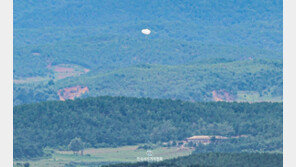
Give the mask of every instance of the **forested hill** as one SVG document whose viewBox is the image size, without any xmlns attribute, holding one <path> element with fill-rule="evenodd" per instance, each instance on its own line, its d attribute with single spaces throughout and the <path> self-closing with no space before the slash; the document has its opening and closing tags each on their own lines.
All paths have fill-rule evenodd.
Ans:
<svg viewBox="0 0 296 167">
<path fill-rule="evenodd" d="M 42 149 L 46 147 L 54 148 L 67 146 L 72 138 L 79 137 L 85 142 L 87 147 L 99 147 L 131 145 L 150 142 L 154 143 L 181 140 L 194 135 L 217 135 L 230 136 L 247 135 L 248 137 L 231 140 L 221 145 L 210 145 L 201 149 L 201 151 L 222 152 L 259 151 L 277 151 L 282 152 L 282 103 L 233 103 L 219 102 L 197 103 L 185 102 L 178 100 L 167 100 L 143 98 L 113 97 L 103 96 L 105 97 L 90 98 L 64 101 L 66 102 L 53 101 L 15 106 L 13 111 L 14 117 L 14 158 L 33 157 L 44 155 Z"/>
<path fill-rule="evenodd" d="M 49 64 L 77 64 L 93 70 L 125 67 L 136 64 L 155 64 L 170 65 L 187 64 L 209 58 L 227 58 L 238 60 L 245 58 L 255 58 L 282 59 L 282 7 L 282 0 L 238 1 L 223 1 L 217 0 L 205 1 L 161 0 L 153 1 L 143 0 L 129 1 L 113 0 L 85 1 L 75 0 L 67 1 L 45 0 L 41 1 L 35 0 L 26 1 L 20 0 L 14 0 L 14 77 L 19 78 L 37 76 L 46 76 L 52 72 L 47 68 Z M 142 28 L 149 28 L 152 32 L 148 37 L 140 33 Z"/>
<path fill-rule="evenodd" d="M 136 0 L 132 1 L 110 0 L 85 1 L 77 0 L 66 1 L 48 0 L 39 1 L 35 0 L 14 0 L 14 104 L 20 104 L 59 99 L 58 94 L 59 90 L 79 86 L 88 87 L 89 93 L 82 96 L 124 96 L 179 99 L 183 100 L 200 101 L 222 100 L 231 101 L 282 101 L 282 27 L 283 23 L 282 0 L 266 0 L 254 1 L 244 0 L 227 2 L 218 0 L 204 1 L 162 0 Z M 140 32 L 145 28 L 151 29 L 151 35 L 145 35 Z"/>
<path fill-rule="evenodd" d="M 283 167 L 283 154 L 258 153 L 207 153 L 205 154 L 196 154 L 188 156 L 156 163 L 141 162 L 137 163 L 127 163 L 111 165 L 103 166 L 104 167 L 226 167 L 224 166 L 231 167 Z"/>
<path fill-rule="evenodd" d="M 281 61 L 259 60 L 246 60 L 238 62 L 223 59 L 212 62 L 203 62 L 190 65 L 169 66 L 145 64 L 116 70 L 106 71 L 91 72 L 85 75 L 57 80 L 47 80 L 38 83 L 14 84 L 14 105 L 50 100 L 57 100 L 63 98 L 67 98 L 67 94 L 74 98 L 90 96 L 100 96 L 104 95 L 117 96 L 139 97 L 162 98 L 180 99 L 190 101 L 246 101 L 250 102 L 271 101 L 282 101 L 283 88 L 282 71 L 283 65 Z M 88 90 L 85 93 L 80 90 L 76 90 L 77 86 Z"/>
</svg>

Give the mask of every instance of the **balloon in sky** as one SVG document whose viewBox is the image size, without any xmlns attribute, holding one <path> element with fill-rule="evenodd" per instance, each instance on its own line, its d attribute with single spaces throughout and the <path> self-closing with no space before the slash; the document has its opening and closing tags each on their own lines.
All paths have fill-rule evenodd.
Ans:
<svg viewBox="0 0 296 167">
<path fill-rule="evenodd" d="M 146 35 L 148 35 L 152 32 L 148 29 L 142 29 L 142 31 L 141 32 Z"/>
</svg>

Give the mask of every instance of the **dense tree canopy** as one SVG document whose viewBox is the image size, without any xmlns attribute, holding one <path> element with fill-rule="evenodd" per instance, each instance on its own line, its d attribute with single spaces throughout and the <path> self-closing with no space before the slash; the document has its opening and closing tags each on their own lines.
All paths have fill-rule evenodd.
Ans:
<svg viewBox="0 0 296 167">
<path fill-rule="evenodd" d="M 102 167 L 165 167 L 163 166 L 177 167 L 226 167 L 224 166 L 231 167 L 283 167 L 283 154 L 257 153 L 208 153 L 206 154 L 195 154 L 188 156 L 170 160 L 166 160 L 162 162 L 154 163 L 143 162 L 135 163 L 127 163 L 111 165 L 106 165 Z"/>
<path fill-rule="evenodd" d="M 255 60 L 233 61 L 225 59 L 221 59 L 210 62 L 203 62 L 192 65 L 176 66 L 144 65 L 139 65 L 118 70 L 92 72 L 86 75 L 78 77 L 73 77 L 55 81 L 54 85 L 47 82 L 36 84 L 29 84 L 15 85 L 14 90 L 14 101 L 15 105 L 25 103 L 30 103 L 58 99 L 58 90 L 68 87 L 72 87 L 78 85 L 87 86 L 90 91 L 82 96 L 99 96 L 104 95 L 137 97 L 168 98 L 195 101 L 210 101 L 214 100 L 213 95 L 213 90 L 225 98 L 224 100 L 243 101 L 282 101 L 282 89 L 283 85 L 282 76 L 282 62 L 273 60 Z"/>
<path fill-rule="evenodd" d="M 84 141 L 87 147 L 98 147 L 131 145 L 141 143 L 166 141 L 175 140 L 182 140 L 193 135 L 223 135 L 227 136 L 246 135 L 250 137 L 234 140 L 230 140 L 216 147 L 210 145 L 203 151 L 208 151 L 213 149 L 232 152 L 235 151 L 282 151 L 282 103 L 233 103 L 219 102 L 197 103 L 185 102 L 177 100 L 167 100 L 143 98 L 111 97 L 101 97 L 72 100 L 64 102 L 52 101 L 34 104 L 23 105 L 14 107 L 14 158 L 41 156 L 43 147 L 50 147 L 57 148 L 60 146 L 67 146 L 73 138 L 78 137 Z"/>
<path fill-rule="evenodd" d="M 282 101 L 282 27 L 283 23 L 282 0 L 269 0 L 251 1 L 245 0 L 224 2 L 219 0 L 203 1 L 163 0 L 139 0 L 126 2 L 119 0 L 105 1 L 107 0 L 89 1 L 74 0 L 68 1 L 44 0 L 40 2 L 37 0 L 28 1 L 14 0 L 14 80 L 45 81 L 37 86 L 15 84 L 14 93 L 14 104 L 30 103 L 58 99 L 57 94 L 58 89 L 79 85 L 88 86 L 90 90 L 88 95 L 93 96 L 107 95 L 112 96 L 147 97 L 156 98 L 175 98 L 184 100 L 211 101 L 211 91 L 221 89 L 234 96 L 235 100 L 254 101 Z M 83 76 L 58 80 L 57 73 L 49 67 L 64 64 L 86 68 L 91 71 Z M 153 32 L 147 37 L 140 32 L 142 28 L 149 28 Z M 272 62 L 257 62 L 263 60 Z"/>
<path fill-rule="evenodd" d="M 72 139 L 68 146 L 70 150 L 74 152 L 76 154 L 78 154 L 76 153 L 80 151 L 83 150 L 84 146 L 84 144 L 81 139 L 76 137 L 77 138 Z"/>
</svg>

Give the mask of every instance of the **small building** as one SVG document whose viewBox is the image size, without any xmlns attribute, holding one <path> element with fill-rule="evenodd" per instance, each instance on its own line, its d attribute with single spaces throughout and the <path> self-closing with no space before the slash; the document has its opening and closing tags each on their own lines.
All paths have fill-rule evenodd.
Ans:
<svg viewBox="0 0 296 167">
<path fill-rule="evenodd" d="M 201 144 L 206 144 L 210 143 L 211 137 L 210 136 L 200 135 L 198 136 L 193 136 L 186 139 L 188 143 L 191 142 L 196 144 L 203 143 Z"/>
<path fill-rule="evenodd" d="M 197 136 L 193 136 L 186 139 L 186 140 L 188 143 L 191 142 L 195 144 L 208 144 L 214 141 L 217 142 L 228 139 L 228 137 L 220 136 L 213 136 L 203 135 L 199 135 Z"/>
<path fill-rule="evenodd" d="M 239 135 L 237 136 L 231 136 L 231 138 L 237 138 L 235 139 L 240 138 L 245 138 L 249 136 L 247 135 Z"/>
</svg>

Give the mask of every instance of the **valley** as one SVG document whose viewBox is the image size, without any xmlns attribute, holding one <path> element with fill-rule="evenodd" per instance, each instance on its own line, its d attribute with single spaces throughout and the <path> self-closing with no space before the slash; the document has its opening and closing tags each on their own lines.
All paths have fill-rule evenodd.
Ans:
<svg viewBox="0 0 296 167">
<path fill-rule="evenodd" d="M 13 159 L 14 167 L 91 167 L 95 166 L 108 167 L 157 167 L 161 166 L 184 167 L 194 166 L 207 167 L 211 166 L 248 167 L 252 166 L 269 167 L 281 167 L 283 159 L 283 0 L 237 1 L 222 1 L 216 0 L 206 1 L 154 0 L 129 1 L 115 0 L 87 1 L 75 0 L 68 1 L 35 0 L 13 0 Z"/>
</svg>

